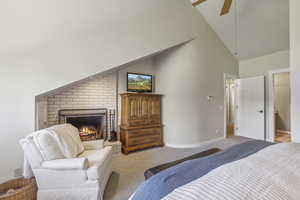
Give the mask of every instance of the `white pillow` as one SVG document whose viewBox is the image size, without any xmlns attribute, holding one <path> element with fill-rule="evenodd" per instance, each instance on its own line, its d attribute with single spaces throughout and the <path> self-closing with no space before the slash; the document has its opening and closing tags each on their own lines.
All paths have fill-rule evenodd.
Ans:
<svg viewBox="0 0 300 200">
<path fill-rule="evenodd" d="M 44 159 L 34 140 L 32 135 L 30 135 L 25 138 L 26 139 L 22 139 L 21 138 L 20 143 L 24 152 L 26 158 L 30 163 L 31 168 L 34 169 L 40 167 L 41 163 L 45 160 Z"/>
<path fill-rule="evenodd" d="M 32 134 L 33 135 L 33 139 L 43 158 L 43 159 L 47 161 L 52 160 L 65 158 L 57 142 L 50 133 L 49 131 L 45 130 L 40 130 L 42 131 L 38 131 Z"/>
<path fill-rule="evenodd" d="M 61 124 L 63 125 L 59 125 L 48 128 L 48 129 L 58 142 L 59 146 L 65 157 L 70 158 L 74 158 L 85 150 L 84 149 L 82 142 L 80 140 L 79 133 L 78 129 L 69 124 Z"/>
</svg>

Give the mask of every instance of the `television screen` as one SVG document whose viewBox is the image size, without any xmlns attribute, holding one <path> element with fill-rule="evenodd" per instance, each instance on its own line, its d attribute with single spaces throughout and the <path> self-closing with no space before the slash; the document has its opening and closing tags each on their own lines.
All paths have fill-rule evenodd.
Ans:
<svg viewBox="0 0 300 200">
<path fill-rule="evenodd" d="M 152 75 L 139 74 L 133 73 L 127 73 L 127 91 L 132 92 L 152 92 Z"/>
</svg>

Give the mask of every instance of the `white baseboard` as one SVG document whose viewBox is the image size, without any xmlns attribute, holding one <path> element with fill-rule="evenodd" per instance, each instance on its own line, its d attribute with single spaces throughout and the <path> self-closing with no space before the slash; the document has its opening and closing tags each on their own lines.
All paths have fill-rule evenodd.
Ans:
<svg viewBox="0 0 300 200">
<path fill-rule="evenodd" d="M 165 143 L 166 148 L 167 147 L 174 148 L 182 149 L 197 148 L 209 143 L 215 142 L 220 140 L 224 139 L 223 137 L 219 137 L 219 138 L 209 140 L 204 142 L 191 144 L 175 144 Z"/>
<path fill-rule="evenodd" d="M 277 132 L 287 134 L 291 134 L 290 131 L 278 130 L 275 131 Z"/>
</svg>

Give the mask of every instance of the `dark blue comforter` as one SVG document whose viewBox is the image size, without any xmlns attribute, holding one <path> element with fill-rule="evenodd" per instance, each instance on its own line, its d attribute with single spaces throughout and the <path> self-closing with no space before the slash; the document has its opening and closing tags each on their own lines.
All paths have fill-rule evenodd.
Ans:
<svg viewBox="0 0 300 200">
<path fill-rule="evenodd" d="M 226 150 L 212 155 L 207 157 L 187 161 L 165 170 L 152 177 L 143 183 L 137 190 L 132 200 L 159 200 L 166 196 L 170 193 L 175 189 L 199 178 L 203 176 L 214 169 L 220 166 L 246 157 L 259 151 L 264 148 L 273 144 L 268 142 L 262 141 L 253 140 L 242 144 L 236 145 Z"/>
</svg>

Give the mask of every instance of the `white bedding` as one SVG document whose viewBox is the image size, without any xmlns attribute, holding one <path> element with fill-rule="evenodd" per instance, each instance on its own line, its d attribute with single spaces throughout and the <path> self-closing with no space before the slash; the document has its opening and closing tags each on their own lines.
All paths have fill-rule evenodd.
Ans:
<svg viewBox="0 0 300 200">
<path fill-rule="evenodd" d="M 264 149 L 259 152 L 244 159 L 231 163 L 225 165 L 216 169 L 204 176 L 190 183 L 178 188 L 174 191 L 164 198 L 164 200 L 300 200 L 300 144 L 284 143 L 286 144 L 281 144 L 273 145 Z"/>
</svg>

